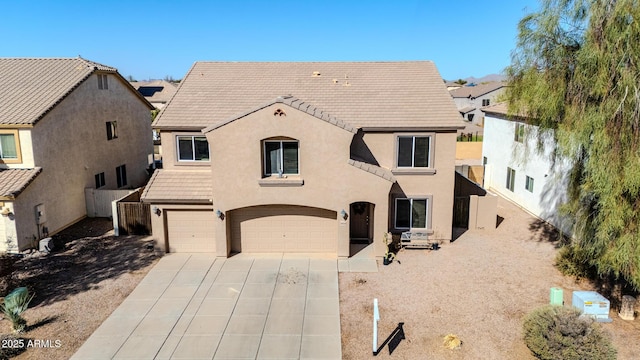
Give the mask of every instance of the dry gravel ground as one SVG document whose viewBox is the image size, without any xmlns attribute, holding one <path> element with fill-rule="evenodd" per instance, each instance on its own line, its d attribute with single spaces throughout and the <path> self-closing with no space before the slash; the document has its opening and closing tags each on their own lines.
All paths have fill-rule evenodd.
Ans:
<svg viewBox="0 0 640 360">
<path fill-rule="evenodd" d="M 24 316 L 28 323 L 27 331 L 19 336 L 26 340 L 43 340 L 43 343 L 53 347 L 42 347 L 34 342 L 31 347 L 20 353 L 15 359 L 68 359 L 129 294 L 157 261 L 158 257 L 153 251 L 146 248 L 146 236 L 114 236 L 110 219 L 95 218 L 82 221 L 54 237 L 55 242 L 61 245 L 61 249 L 46 256 L 28 256 L 16 262 L 12 282 L 14 286 L 26 286 L 36 294 Z M 4 319 L 0 324 L 0 331 L 4 334 L 11 333 L 10 321 Z"/>
<path fill-rule="evenodd" d="M 444 244 L 439 251 L 415 250 L 403 250 L 398 255 L 398 261 L 388 266 L 380 265 L 378 273 L 340 273 L 340 304 L 343 359 L 372 359 L 372 326 L 373 298 L 378 298 L 381 318 L 379 325 L 379 345 L 402 321 L 406 338 L 400 342 L 391 356 L 387 347 L 376 358 L 387 359 L 534 359 L 522 339 L 521 333 L 523 316 L 535 308 L 548 303 L 551 287 L 563 287 L 565 305 L 571 305 L 571 292 L 575 290 L 593 290 L 590 284 L 565 277 L 553 266 L 557 245 L 536 219 L 502 198 L 498 201 L 498 215 L 505 218 L 496 230 L 468 230 L 452 243 Z M 613 323 L 603 325 L 612 335 L 620 359 L 640 359 L 640 318 L 632 322 L 623 321 L 612 311 Z M 443 347 L 443 337 L 451 333 L 462 339 L 462 346 L 455 351 Z"/>
</svg>

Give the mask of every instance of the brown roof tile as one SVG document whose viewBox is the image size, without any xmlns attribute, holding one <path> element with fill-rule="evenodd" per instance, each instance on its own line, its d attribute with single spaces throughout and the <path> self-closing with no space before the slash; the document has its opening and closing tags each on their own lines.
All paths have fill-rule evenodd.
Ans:
<svg viewBox="0 0 640 360">
<path fill-rule="evenodd" d="M 0 58 L 0 124 L 34 124 L 67 95 L 96 70 L 111 72 L 117 72 L 114 68 L 80 58 Z"/>
<path fill-rule="evenodd" d="M 40 167 L 29 169 L 0 169 L 0 199 L 4 199 L 13 200 L 29 185 L 42 170 Z"/>
<path fill-rule="evenodd" d="M 456 128 L 464 126 L 453 102 L 433 62 L 427 61 L 405 62 L 196 62 L 182 81 L 176 94 L 156 120 L 154 126 L 160 128 L 185 128 L 202 129 L 216 125 L 279 96 L 291 95 L 298 99 L 304 99 L 304 106 L 309 105 L 328 113 L 356 128 Z M 320 76 L 313 76 L 314 72 L 319 72 Z"/>
<path fill-rule="evenodd" d="M 199 203 L 211 203 L 212 195 L 212 183 L 210 170 L 170 170 L 162 169 L 154 172 L 142 195 L 142 201 L 147 202 L 159 203 L 166 202 Z"/>
<path fill-rule="evenodd" d="M 355 167 L 385 179 L 391 182 L 396 182 L 396 180 L 392 173 L 388 170 L 379 166 L 374 165 L 351 159 L 349 159 L 348 162 L 351 165 Z"/>
<path fill-rule="evenodd" d="M 476 98 L 506 86 L 506 84 L 502 82 L 489 82 L 489 83 L 472 86 L 465 86 L 460 88 L 454 89 L 449 91 L 452 97 L 457 98 Z"/>
</svg>

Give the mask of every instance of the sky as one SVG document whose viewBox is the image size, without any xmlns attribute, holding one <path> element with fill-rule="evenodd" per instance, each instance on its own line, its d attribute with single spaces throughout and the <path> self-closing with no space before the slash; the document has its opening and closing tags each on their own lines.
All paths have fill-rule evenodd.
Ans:
<svg viewBox="0 0 640 360">
<path fill-rule="evenodd" d="M 181 79 L 196 61 L 388 61 L 433 60 L 444 78 L 450 80 L 502 72 L 510 62 L 510 54 L 516 43 L 518 20 L 539 8 L 538 0 L 487 1 L 469 0 L 359 0 L 291 1 L 203 0 L 111 0 L 107 1 L 41 0 L 14 0 L 3 3 L 3 19 L 0 23 L 0 57 L 81 57 L 117 68 L 123 76 L 141 80 L 166 78 Z"/>
</svg>

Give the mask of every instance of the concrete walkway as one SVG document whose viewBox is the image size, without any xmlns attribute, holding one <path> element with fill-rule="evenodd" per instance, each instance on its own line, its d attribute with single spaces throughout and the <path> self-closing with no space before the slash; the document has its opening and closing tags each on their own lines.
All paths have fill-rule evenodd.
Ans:
<svg viewBox="0 0 640 360">
<path fill-rule="evenodd" d="M 238 255 L 228 259 L 219 259 L 207 254 L 170 254 L 161 259 L 130 295 L 81 347 L 71 359 L 341 359 L 341 352 L 337 260 L 289 254 L 261 255 Z"/>
</svg>

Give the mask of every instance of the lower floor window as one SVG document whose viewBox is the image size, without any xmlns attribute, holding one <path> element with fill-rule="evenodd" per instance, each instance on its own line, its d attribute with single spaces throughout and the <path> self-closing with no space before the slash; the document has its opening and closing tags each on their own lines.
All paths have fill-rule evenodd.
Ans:
<svg viewBox="0 0 640 360">
<path fill-rule="evenodd" d="M 428 199 L 421 199 L 399 198 L 396 201 L 395 227 L 399 229 L 410 228 L 427 228 L 427 219 Z"/>
<path fill-rule="evenodd" d="M 116 168 L 117 186 L 119 188 L 127 185 L 126 165 L 121 165 Z"/>
<path fill-rule="evenodd" d="M 509 167 L 507 169 L 507 173 L 506 188 L 511 191 L 514 191 L 515 174 L 515 170 Z"/>
<path fill-rule="evenodd" d="M 526 176 L 526 180 L 525 187 L 529 192 L 533 192 L 534 180 L 532 177 Z"/>
</svg>

